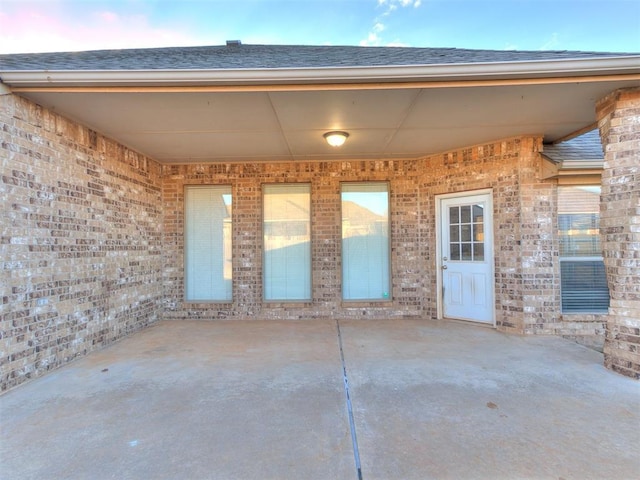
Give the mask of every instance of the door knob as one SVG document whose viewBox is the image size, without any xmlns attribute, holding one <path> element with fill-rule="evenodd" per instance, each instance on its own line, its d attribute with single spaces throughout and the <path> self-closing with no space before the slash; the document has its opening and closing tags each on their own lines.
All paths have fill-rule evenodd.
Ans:
<svg viewBox="0 0 640 480">
<path fill-rule="evenodd" d="M 447 265 L 443 265 L 441 268 L 442 270 L 446 270 L 448 268 Z"/>
</svg>

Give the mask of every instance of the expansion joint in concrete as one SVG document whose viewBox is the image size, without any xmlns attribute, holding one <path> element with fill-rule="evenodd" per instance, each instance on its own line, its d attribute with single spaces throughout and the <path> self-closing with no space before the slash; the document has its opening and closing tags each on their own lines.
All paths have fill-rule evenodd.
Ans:
<svg viewBox="0 0 640 480">
<path fill-rule="evenodd" d="M 340 327 L 338 318 L 336 320 L 336 327 L 341 360 L 344 387 L 348 414 L 354 457 L 358 480 L 363 480 L 359 451 L 354 418 L 347 373 L 342 339 Z"/>
</svg>

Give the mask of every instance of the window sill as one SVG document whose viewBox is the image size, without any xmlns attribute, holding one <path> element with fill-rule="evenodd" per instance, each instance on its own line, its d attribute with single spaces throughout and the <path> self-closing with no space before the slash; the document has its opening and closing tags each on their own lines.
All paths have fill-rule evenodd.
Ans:
<svg viewBox="0 0 640 480">
<path fill-rule="evenodd" d="M 307 300 L 295 301 L 291 301 L 263 300 L 263 308 L 294 308 L 307 307 L 309 308 L 313 306 L 312 302 Z"/>
<path fill-rule="evenodd" d="M 217 301 L 213 300 L 209 301 L 205 300 L 183 300 L 183 304 L 190 308 L 214 306 L 224 308 L 233 308 L 233 302 L 227 301 Z"/>
<path fill-rule="evenodd" d="M 366 308 L 381 307 L 385 308 L 393 306 L 393 301 L 387 300 L 381 300 L 379 301 L 375 300 L 371 300 L 365 301 L 357 300 L 353 301 L 343 300 L 341 304 L 342 308 Z"/>
</svg>

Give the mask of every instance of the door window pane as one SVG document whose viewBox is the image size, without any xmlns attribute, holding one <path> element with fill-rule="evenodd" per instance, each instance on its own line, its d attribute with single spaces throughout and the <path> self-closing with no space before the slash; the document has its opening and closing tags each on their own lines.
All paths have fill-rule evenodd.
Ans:
<svg viewBox="0 0 640 480">
<path fill-rule="evenodd" d="M 473 258 L 477 260 L 478 261 L 484 261 L 484 244 L 482 243 L 474 243 L 473 246 Z"/>
<path fill-rule="evenodd" d="M 210 186 L 186 186 L 185 191 L 185 297 L 187 301 L 230 301 L 232 297 L 232 200 L 231 186 Z"/>
<path fill-rule="evenodd" d="M 463 242 L 467 242 L 471 241 L 471 225 L 461 225 L 461 239 Z"/>
<path fill-rule="evenodd" d="M 460 234 L 459 229 L 460 231 L 460 227 L 457 223 L 456 225 L 451 225 L 450 228 L 450 241 L 453 242 L 459 242 L 460 240 Z"/>
<path fill-rule="evenodd" d="M 460 207 L 455 206 L 457 207 L 450 207 L 449 212 L 451 225 L 458 225 L 460 222 L 460 213 L 459 215 Z"/>
<path fill-rule="evenodd" d="M 453 261 L 484 261 L 484 207 L 481 203 L 471 205 L 462 205 L 449 207 L 449 259 Z"/>
<path fill-rule="evenodd" d="M 390 300 L 389 215 L 389 199 L 388 184 L 383 182 L 370 183 L 342 183 L 341 203 L 342 209 L 342 269 L 343 299 L 348 300 Z"/>
<path fill-rule="evenodd" d="M 273 184 L 264 186 L 263 211 L 264 281 L 264 300 L 311 300 L 311 256 L 310 233 L 310 184 Z"/>
<path fill-rule="evenodd" d="M 461 244 L 462 252 L 462 260 L 465 261 L 470 261 L 473 259 L 472 254 L 472 245 L 469 243 L 463 243 Z"/>
<path fill-rule="evenodd" d="M 462 206 L 460 207 L 461 211 L 461 223 L 470 223 L 471 221 L 471 206 L 467 205 L 466 206 Z"/>
<path fill-rule="evenodd" d="M 450 246 L 450 259 L 454 261 L 456 260 L 460 260 L 461 259 L 460 255 L 460 244 L 458 243 L 452 243 Z"/>
</svg>

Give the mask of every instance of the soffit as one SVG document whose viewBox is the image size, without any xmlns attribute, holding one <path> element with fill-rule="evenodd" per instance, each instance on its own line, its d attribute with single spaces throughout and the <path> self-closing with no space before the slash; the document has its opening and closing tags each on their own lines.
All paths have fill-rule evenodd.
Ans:
<svg viewBox="0 0 640 480">
<path fill-rule="evenodd" d="M 600 78 L 593 81 L 568 80 L 563 82 L 503 85 L 431 84 L 374 88 L 368 85 L 359 90 L 356 86 L 308 89 L 282 88 L 271 90 L 265 87 L 235 91 L 167 88 L 160 91 L 137 89 L 130 91 L 103 89 L 92 91 L 24 91 L 19 94 L 91 128 L 163 163 L 190 163 L 195 162 L 329 160 L 371 158 L 413 158 L 467 146 L 520 135 L 542 135 L 548 143 L 595 122 L 595 102 L 617 88 L 640 86 L 639 80 L 618 78 L 607 81 Z M 346 130 L 351 134 L 346 144 L 338 149 L 329 147 L 322 138 L 324 132 L 335 129 Z"/>
<path fill-rule="evenodd" d="M 534 52 L 445 49 L 301 46 L 230 45 L 180 48 L 0 55 L 0 78 L 11 90 L 159 161 L 169 163 L 232 161 L 279 161 L 375 158 L 414 158 L 461 147 L 521 135 L 540 135 L 549 143 L 595 123 L 595 102 L 617 88 L 640 86 L 639 54 L 549 51 Z M 346 145 L 338 149 L 327 146 L 321 135 L 336 128 L 351 133 Z"/>
</svg>

